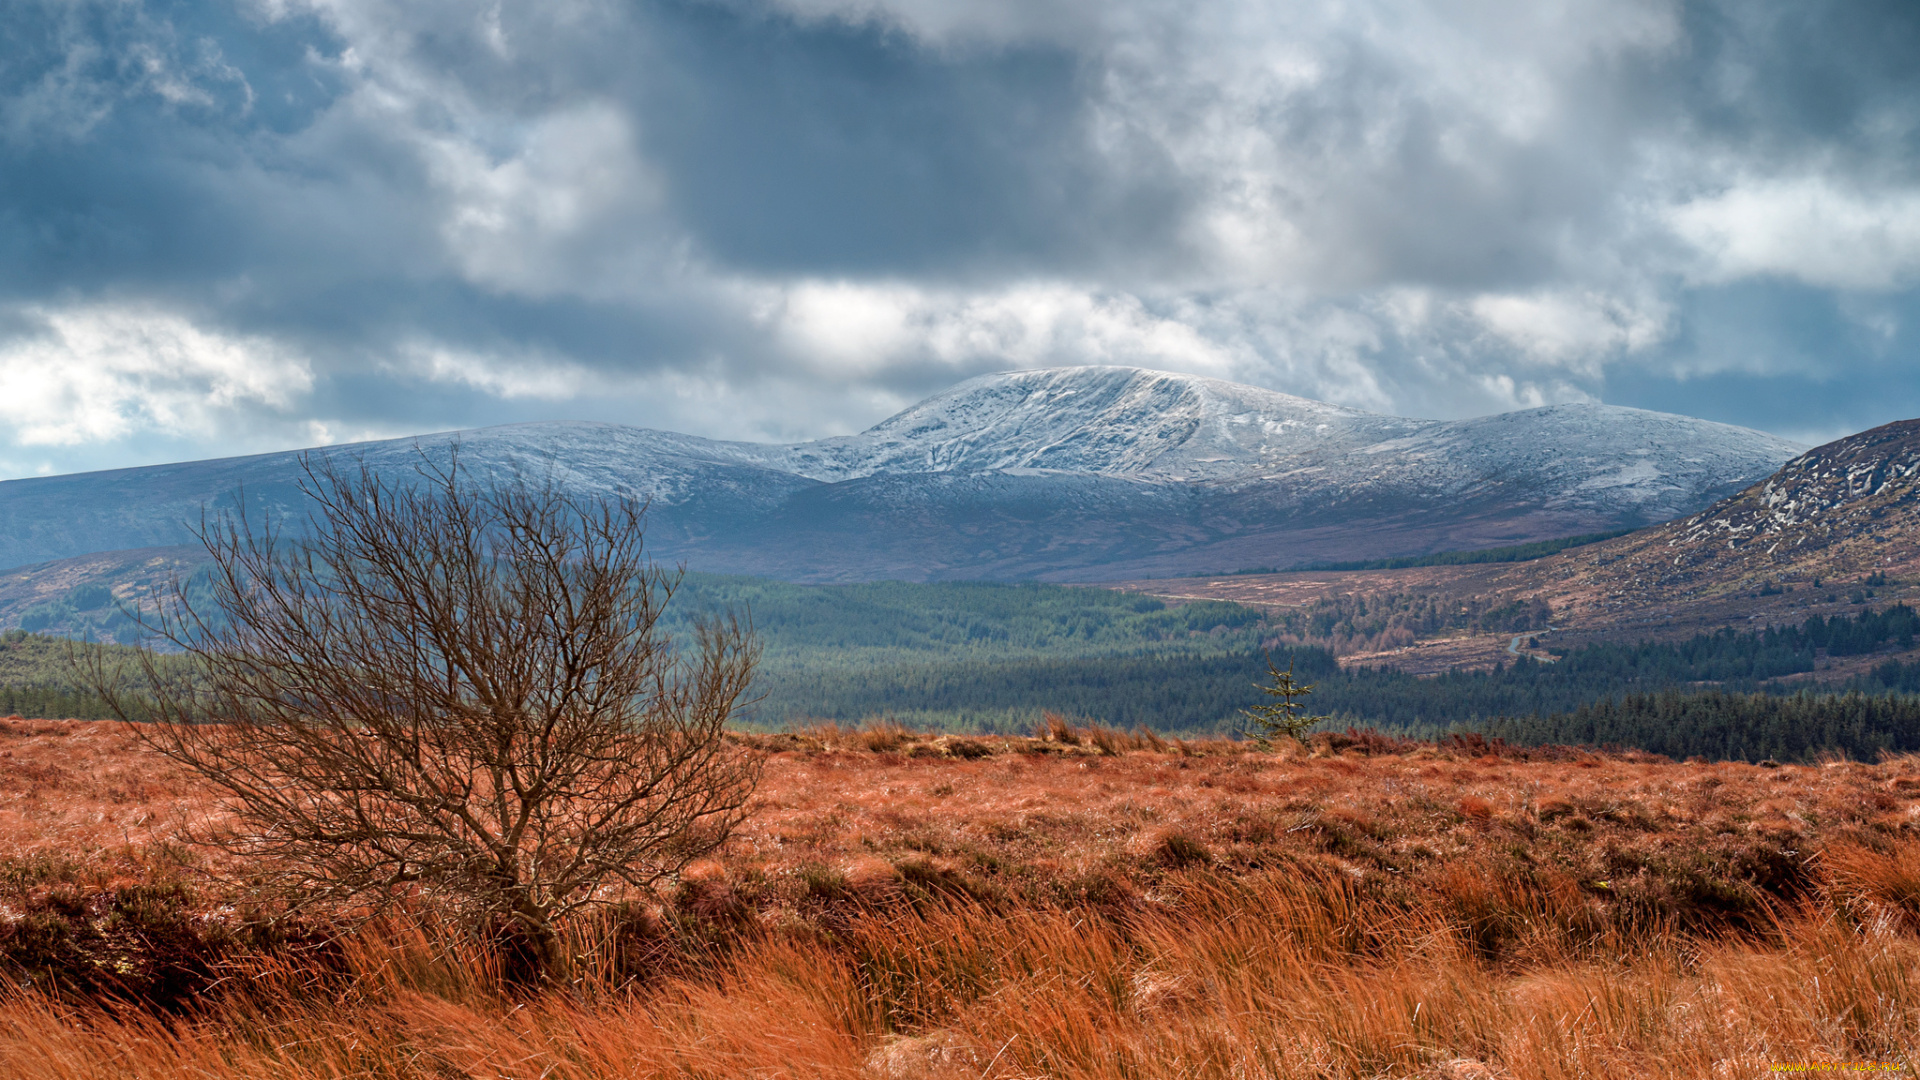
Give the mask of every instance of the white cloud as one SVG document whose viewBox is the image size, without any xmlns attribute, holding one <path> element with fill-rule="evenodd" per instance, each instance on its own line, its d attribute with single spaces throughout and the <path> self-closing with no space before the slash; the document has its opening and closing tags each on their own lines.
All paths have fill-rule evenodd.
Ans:
<svg viewBox="0 0 1920 1080">
<path fill-rule="evenodd" d="M 1473 0 L 1311 0 L 1277 5 L 1263 0 L 1228 0 L 1200 5 L 1171 0 L 955 3 L 944 0 L 771 0 L 772 5 L 802 19 L 884 24 L 940 50 L 1037 44 L 1070 49 L 1081 57 L 1089 89 L 1085 136 L 1111 176 L 1123 177 L 1143 165 L 1171 170 L 1188 204 L 1180 252 L 1142 252 L 1164 286 L 1174 265 L 1198 288 L 1251 288 L 1274 284 L 1333 293 L 1436 282 L 1437 268 L 1407 265 L 1425 233 L 1444 245 L 1462 226 L 1512 215 L 1516 203 L 1530 203 L 1535 223 L 1489 243 L 1491 260 L 1523 258 L 1532 246 L 1552 260 L 1556 220 L 1607 213 L 1618 189 L 1604 173 L 1634 183 L 1636 163 L 1608 114 L 1622 60 L 1670 55 L 1684 40 L 1672 0 L 1561 0 L 1516 6 Z M 1604 176 L 1597 184 L 1569 183 L 1563 173 Z M 1472 251 L 1456 251 L 1451 262 L 1470 263 Z"/>
<path fill-rule="evenodd" d="M 1031 0 L 969 0 L 957 3 L 950 0 L 774 0 L 771 5 L 803 20 L 836 20 L 855 24 L 874 23 L 905 32 L 931 44 L 956 46 L 1042 42 L 1065 44 L 1083 42 L 1101 23 L 1103 5 L 1098 3 L 1038 2 Z"/>
<path fill-rule="evenodd" d="M 307 360 L 264 338 L 232 335 L 202 328 L 178 314 L 147 308 L 99 304 L 64 308 L 26 308 L 15 317 L 39 330 L 0 344 L 0 415 L 15 446 L 68 446 L 109 441 L 150 433 L 212 441 L 246 413 L 292 409 L 310 389 L 313 381 Z"/>
<path fill-rule="evenodd" d="M 308 58 L 342 80 L 347 89 L 314 130 L 332 133 L 308 150 L 327 157 L 347 143 L 370 137 L 416 165 L 425 185 L 417 209 L 435 240 L 405 254 L 426 274 L 444 274 L 488 291 L 537 301 L 570 300 L 610 303 L 656 300 L 689 272 L 688 239 L 667 213 L 664 180 L 642 152 L 642 115 L 614 93 L 500 95 L 424 43 L 464 37 L 485 47 L 503 66 L 546 83 L 554 74 L 536 70 L 551 54 L 522 59 L 511 26 L 564 39 L 600 7 L 592 0 L 551 0 L 534 6 L 505 0 L 482 6 L 419 4 L 387 0 L 274 0 L 263 16 L 276 18 L 309 11 L 321 17 L 347 43 L 335 59 Z"/>
<path fill-rule="evenodd" d="M 400 346 L 395 360 L 386 365 L 389 370 L 433 382 L 467 386 L 501 399 L 565 400 L 578 397 L 600 381 L 588 370 L 572 362 L 523 350 L 487 353 L 419 339 Z"/>
<path fill-rule="evenodd" d="M 1666 268 L 1646 240 L 1663 227 L 1658 191 L 1696 174 L 1699 154 L 1655 138 L 1659 153 L 1639 156 L 1610 124 L 1621 60 L 1665 56 L 1685 43 L 1670 0 L 1556 0 L 1519 9 L 1472 0 L 1185 4 L 1169 1 L 1031 3 L 928 0 L 766 0 L 793 18 L 884 25 L 950 56 L 1031 43 L 1073 50 L 1085 66 L 1088 145 L 1116 177 L 1150 158 L 1173 170 L 1188 202 L 1183 252 L 1138 253 L 1143 261 L 1115 269 L 956 286 L 910 276 L 822 277 L 800 268 L 785 278 L 718 264 L 675 225 L 667 172 L 644 158 L 646 116 L 620 93 L 552 98 L 490 95 L 484 82 L 417 45 L 433 34 L 469 38 L 504 63 L 532 63 L 552 41 L 601 19 L 591 3 L 544 9 L 516 3 L 417 6 L 383 0 L 311 0 L 349 45 L 340 66 L 354 88 L 343 107 L 384 130 L 426 167 L 447 265 L 464 281 L 525 298 L 674 307 L 707 326 L 706 341 L 603 372 L 542 347 L 477 349 L 418 334 L 393 347 L 388 369 L 510 400 L 564 401 L 676 372 L 703 386 L 702 363 L 814 380 L 863 399 L 992 368 L 1074 363 L 1130 363 L 1247 380 L 1369 408 L 1441 415 L 1587 396 L 1613 365 L 1669 338 L 1676 304 L 1646 280 Z M 1488 276 L 1522 279 L 1500 290 L 1450 279 L 1479 257 Z"/>
<path fill-rule="evenodd" d="M 955 372 L 997 367 L 1033 367 L 1060 364 L 1133 364 L 1207 374 L 1226 374 L 1234 365 L 1232 352 L 1179 318 L 1152 312 L 1139 297 L 1123 293 L 1095 291 L 1060 282 L 1023 283 L 993 291 L 932 290 L 894 283 L 873 285 L 845 281 L 803 281 L 778 289 L 778 301 L 761 305 L 757 316 L 803 363 L 844 377 L 933 361 Z"/>
<path fill-rule="evenodd" d="M 1469 312 L 1493 334 L 1534 362 L 1563 367 L 1570 373 L 1591 377 L 1600 376 L 1604 362 L 1620 354 L 1648 348 L 1665 338 L 1671 313 L 1665 303 L 1646 297 L 1636 303 L 1595 291 L 1550 291 L 1519 295 L 1491 294 L 1473 298 L 1467 305 Z"/>
<path fill-rule="evenodd" d="M 791 350 L 818 365 L 849 374 L 875 371 L 901 359 L 919 342 L 913 325 L 929 303 L 924 292 L 906 286 L 828 281 L 803 281 L 783 288 L 773 287 L 757 314 Z"/>
<path fill-rule="evenodd" d="M 925 289 L 899 283 L 871 286 L 843 280 L 765 287 L 753 315 L 791 355 L 789 369 L 851 388 L 941 373 L 946 382 L 989 370 L 1092 364 L 1132 365 L 1231 379 L 1377 411 L 1446 417 L 1594 398 L 1587 385 L 1603 376 L 1605 367 L 1661 341 L 1669 313 L 1656 299 L 1625 300 L 1603 293 L 1488 295 L 1459 301 L 1416 288 L 1331 300 L 1295 290 L 1245 290 L 1201 298 L 1178 294 L 1144 296 L 1060 282 L 1030 282 L 993 292 Z M 1461 350 L 1459 341 L 1476 339 L 1481 345 Z"/>
<path fill-rule="evenodd" d="M 122 104 L 150 97 L 159 99 L 168 109 L 219 110 L 225 105 L 244 115 L 254 104 L 254 91 L 243 73 L 224 57 L 217 43 L 206 37 L 183 40 L 172 24 L 135 3 L 113 3 L 91 9 L 71 2 L 42 3 L 43 29 L 61 62 L 43 69 L 31 83 L 13 87 L 0 100 L 0 134 L 25 142 L 43 134 L 70 140 L 84 139 Z"/>
<path fill-rule="evenodd" d="M 583 102 L 531 119 L 505 156 L 461 132 L 419 132 L 414 135 L 444 196 L 442 235 L 463 276 L 480 285 L 530 296 L 570 294 L 601 297 L 628 295 L 658 273 L 660 260 L 671 256 L 662 230 L 649 229 L 644 217 L 658 210 L 659 186 L 635 151 L 628 115 L 607 102 Z"/>
<path fill-rule="evenodd" d="M 1872 192 L 1850 189 L 1823 176 L 1742 180 L 1722 192 L 1681 203 L 1667 213 L 1674 231 L 1696 249 L 1704 262 L 1698 275 L 1710 283 L 1763 275 L 1793 278 L 1815 286 L 1843 289 L 1891 289 L 1911 282 L 1920 272 L 1920 190 Z"/>
<path fill-rule="evenodd" d="M 1550 174 L 1519 183 L 1512 174 L 1515 154 L 1561 154 L 1569 129 L 1587 125 L 1595 72 L 1624 54 L 1668 51 L 1680 34 L 1668 0 L 1564 0 L 1516 9 L 1469 0 L 1272 3 L 1236 0 L 1196 7 L 1171 0 L 953 3 L 946 0 L 766 0 L 796 19 L 884 24 L 940 51 L 1041 43 L 1080 54 L 1088 93 L 1082 133 L 1109 180 L 1122 181 L 1142 164 L 1173 169 L 1188 203 L 1177 251 L 1129 251 L 1118 261 L 1139 267 L 1151 280 L 1127 283 L 1118 267 L 1107 283 L 1121 289 L 1178 286 L 1243 289 L 1275 284 L 1327 293 L 1424 283 L 1404 266 L 1409 235 L 1505 211 L 1511 199 L 1569 187 Z M 423 40 L 470 39 L 509 62 L 520 62 L 508 25 L 551 37 L 584 24 L 593 5 L 412 5 L 383 0 L 309 0 L 348 44 L 338 67 L 356 87 L 345 107 L 415 150 L 433 178 L 447 255 L 467 281 L 529 297 L 631 298 L 658 289 L 661 278 L 702 275 L 699 245 L 672 221 L 666 174 L 642 156 L 646 119 L 630 102 L 608 97 L 491 96 L 469 71 L 439 65 Z M 1580 168 L 1609 167 L 1607 147 L 1582 144 Z M 1519 229 L 1490 259 L 1509 248 L 1552 245 Z M 1591 212 L 1582 205 L 1545 209 L 1548 216 Z"/>
</svg>

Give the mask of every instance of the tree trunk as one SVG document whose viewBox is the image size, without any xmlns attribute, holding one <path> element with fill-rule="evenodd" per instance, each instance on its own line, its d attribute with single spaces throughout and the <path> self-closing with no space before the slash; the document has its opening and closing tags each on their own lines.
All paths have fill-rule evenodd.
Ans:
<svg viewBox="0 0 1920 1080">
<path fill-rule="evenodd" d="M 519 931 L 513 966 L 516 970 L 509 972 L 509 979 L 537 987 L 547 987 L 565 984 L 571 978 L 572 958 L 564 940 L 544 907 L 525 899 L 515 902 L 513 910 L 513 924 Z"/>
</svg>

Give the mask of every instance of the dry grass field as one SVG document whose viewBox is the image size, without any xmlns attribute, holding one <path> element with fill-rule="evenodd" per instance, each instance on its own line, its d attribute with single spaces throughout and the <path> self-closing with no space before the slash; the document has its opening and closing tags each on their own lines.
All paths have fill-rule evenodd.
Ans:
<svg viewBox="0 0 1920 1080">
<path fill-rule="evenodd" d="M 0 720 L 0 1068 L 1 1077 L 331 1078 L 842 1077 L 851 1078 L 1758 1077 L 1805 1069 L 1920 1077 L 1920 760 L 1768 767 L 1333 736 L 1274 754 L 1231 743 L 1176 743 L 1057 724 L 1036 739 L 927 738 L 892 727 L 747 738 L 769 762 L 750 820 L 723 851 L 658 897 L 634 897 L 577 934 L 585 960 L 572 986 L 536 991 L 515 983 L 511 953 L 417 916 L 358 922 L 268 921 L 244 902 L 243 871 L 171 842 L 175 828 L 218 812 L 209 799 L 116 724 Z"/>
</svg>

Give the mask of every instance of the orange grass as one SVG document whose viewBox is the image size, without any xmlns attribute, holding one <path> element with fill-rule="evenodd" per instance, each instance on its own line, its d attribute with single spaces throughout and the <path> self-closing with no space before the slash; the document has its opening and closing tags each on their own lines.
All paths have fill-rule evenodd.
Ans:
<svg viewBox="0 0 1920 1080">
<path fill-rule="evenodd" d="M 22 988 L 0 1001 L 0 1075 L 24 1077 L 1026 1077 L 1759 1077 L 1781 1064 L 1868 1062 L 1909 1071 L 1920 1035 L 1920 760 L 1768 768 L 1562 752 L 1531 760 L 1424 745 L 1257 755 L 1232 744 L 1171 744 L 1050 724 L 1044 740 L 942 740 L 890 728 L 759 739 L 774 751 L 751 820 L 721 858 L 694 868 L 674 890 L 578 930 L 588 958 L 581 983 L 557 993 L 515 991 L 499 953 L 427 919 L 378 923 L 315 948 L 228 946 L 186 1010 L 171 1013 Z M 238 921 L 185 856 L 163 845 L 167 824 L 212 812 L 203 798 L 111 725 L 0 723 L 1 947 L 64 910 L 95 921 L 131 890 L 184 881 L 193 919 Z"/>
</svg>

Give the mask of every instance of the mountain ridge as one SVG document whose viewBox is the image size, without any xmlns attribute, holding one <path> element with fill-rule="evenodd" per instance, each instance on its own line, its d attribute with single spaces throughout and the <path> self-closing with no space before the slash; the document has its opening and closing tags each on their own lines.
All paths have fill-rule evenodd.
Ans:
<svg viewBox="0 0 1920 1080">
<path fill-rule="evenodd" d="M 479 474 L 542 473 L 582 495 L 628 491 L 652 500 L 650 540 L 659 556 L 707 569 L 810 580 L 989 578 L 1081 579 L 1426 553 L 1643 525 L 1695 511 L 1769 473 L 1803 447 L 1764 433 L 1686 417 L 1601 405 L 1563 405 L 1450 422 L 1391 417 L 1219 380 L 1118 367 L 1044 369 L 980 376 L 926 399 L 860 433 L 789 445 L 734 442 L 599 422 L 518 424 L 316 449 L 311 453 L 358 459 L 384 471 L 455 445 Z M 298 451 L 0 483 L 0 569 L 106 551 L 179 545 L 203 509 L 216 514 L 239 505 L 298 524 Z"/>
</svg>

